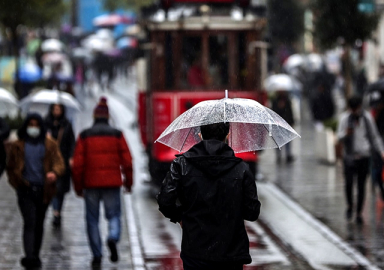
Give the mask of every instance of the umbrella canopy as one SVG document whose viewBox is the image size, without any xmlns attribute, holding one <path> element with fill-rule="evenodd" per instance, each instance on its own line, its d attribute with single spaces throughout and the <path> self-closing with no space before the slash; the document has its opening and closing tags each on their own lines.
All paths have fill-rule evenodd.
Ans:
<svg viewBox="0 0 384 270">
<path fill-rule="evenodd" d="M 321 71 L 323 68 L 325 64 L 325 63 L 321 55 L 313 53 L 307 55 L 306 67 L 307 71 L 314 72 Z"/>
<path fill-rule="evenodd" d="M 88 59 L 92 58 L 92 54 L 90 50 L 86 48 L 82 47 L 77 47 L 72 50 L 72 54 L 71 54 L 73 58 L 80 59 Z"/>
<path fill-rule="evenodd" d="M 264 82 L 264 86 L 267 91 L 301 91 L 302 89 L 302 84 L 297 80 L 291 76 L 290 76 L 286 74 L 276 74 L 267 78 Z"/>
<path fill-rule="evenodd" d="M 130 37 L 125 36 L 117 40 L 116 45 L 116 47 L 120 49 L 135 48 L 137 47 L 138 43 L 137 39 Z"/>
<path fill-rule="evenodd" d="M 67 58 L 67 56 L 65 54 L 57 52 L 49 52 L 51 53 L 47 53 L 42 56 L 42 61 L 47 64 L 48 63 L 57 63 L 65 61 Z"/>
<path fill-rule="evenodd" d="M 379 79 L 379 80 L 369 85 L 367 89 L 367 95 L 370 107 L 378 104 L 379 103 L 384 101 L 384 79 Z"/>
<path fill-rule="evenodd" d="M 300 67 L 302 67 L 306 64 L 306 60 L 305 56 L 298 54 L 294 54 L 290 56 L 289 56 L 283 65 L 284 69 L 289 73 L 290 71 Z"/>
<path fill-rule="evenodd" d="M 37 81 L 41 79 L 42 75 L 42 71 L 41 70 L 36 64 L 32 63 L 28 62 L 30 63 L 27 63 L 22 67 L 18 70 L 18 77 L 19 81 L 28 83 L 32 83 Z"/>
<path fill-rule="evenodd" d="M 19 109 L 18 108 L 18 103 L 16 99 L 10 92 L 3 88 L 0 88 L 0 115 L 6 115 L 10 113 L 11 111 Z"/>
<path fill-rule="evenodd" d="M 106 14 L 104 15 L 99 16 L 95 18 L 94 17 L 93 23 L 95 26 L 100 27 L 114 26 L 120 24 L 130 24 L 135 22 L 135 19 L 136 18 L 123 15 L 115 14 Z"/>
<path fill-rule="evenodd" d="M 20 101 L 19 105 L 23 112 L 23 113 L 27 113 L 31 107 L 38 105 L 45 105 L 47 106 L 40 106 L 48 109 L 50 104 L 63 104 L 67 109 L 71 110 L 80 111 L 81 107 L 77 100 L 73 96 L 68 93 L 55 90 L 46 89 L 35 93 L 33 93 L 24 98 Z"/>
<path fill-rule="evenodd" d="M 199 135 L 200 131 L 200 126 L 223 122 L 230 122 L 230 131 L 228 143 L 236 153 L 253 151 L 272 148 L 279 148 L 295 138 L 300 136 L 286 121 L 273 111 L 253 100 L 237 98 L 233 99 L 225 98 L 220 100 L 210 100 L 201 102 L 185 112 L 172 122 L 156 141 L 166 145 L 181 152 L 186 151 L 201 140 Z"/>
<path fill-rule="evenodd" d="M 64 48 L 64 44 L 60 41 L 56 39 L 48 39 L 44 41 L 43 41 L 41 45 L 41 48 L 43 52 L 54 51 L 62 51 Z"/>
<path fill-rule="evenodd" d="M 373 83 L 368 86 L 367 90 L 369 93 L 378 92 L 384 92 L 384 79 L 379 79 L 379 80 Z"/>
<path fill-rule="evenodd" d="M 113 47 L 113 37 L 112 39 L 108 38 L 102 38 L 96 35 L 92 35 L 87 38 L 88 39 L 83 40 L 82 44 L 86 49 L 96 51 L 104 51 L 111 50 Z"/>
</svg>

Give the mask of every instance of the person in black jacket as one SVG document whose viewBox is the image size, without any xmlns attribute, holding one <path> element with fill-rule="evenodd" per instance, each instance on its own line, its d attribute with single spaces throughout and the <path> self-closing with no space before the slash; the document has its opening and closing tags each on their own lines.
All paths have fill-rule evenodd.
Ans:
<svg viewBox="0 0 384 270">
<path fill-rule="evenodd" d="M 4 119 L 0 117 L 0 177 L 5 169 L 6 163 L 6 153 L 4 145 L 4 142 L 8 137 L 10 133 L 10 129 L 8 125 L 4 120 Z"/>
<path fill-rule="evenodd" d="M 56 140 L 59 145 L 61 153 L 63 157 L 65 164 L 66 169 L 64 175 L 57 180 L 57 192 L 55 196 L 52 201 L 53 213 L 53 220 L 52 225 L 58 229 L 61 225 L 61 212 L 64 200 L 65 195 L 70 189 L 71 163 L 75 145 L 75 138 L 72 127 L 71 123 L 66 119 L 65 114 L 65 106 L 61 104 L 51 104 L 48 115 L 45 120 L 45 126 L 49 134 L 52 138 Z"/>
<path fill-rule="evenodd" d="M 249 264 L 252 260 L 249 253 L 249 240 L 245 229 L 244 220 L 254 221 L 258 219 L 261 205 L 258 199 L 255 180 L 247 164 L 239 158 L 235 157 L 234 152 L 225 142 L 228 138 L 230 123 L 218 123 L 201 127 L 201 135 L 203 140 L 183 154 L 177 156 L 171 165 L 170 170 L 163 182 L 157 198 L 159 209 L 173 223 L 179 222 L 183 230 L 183 234 L 180 254 L 185 270 L 197 269 L 201 270 L 212 269 L 228 270 L 243 269 L 243 264 Z"/>
<path fill-rule="evenodd" d="M 272 110 L 274 111 L 284 119 L 290 126 L 294 126 L 294 119 L 291 100 L 290 99 L 288 94 L 287 91 L 281 90 L 283 91 L 278 91 L 275 98 L 272 102 Z M 292 155 L 291 148 L 291 143 L 287 143 L 284 147 L 286 151 L 286 161 L 289 163 L 294 161 L 294 156 Z M 277 157 L 276 159 L 277 163 L 281 163 L 281 153 L 280 149 L 276 149 Z"/>
</svg>

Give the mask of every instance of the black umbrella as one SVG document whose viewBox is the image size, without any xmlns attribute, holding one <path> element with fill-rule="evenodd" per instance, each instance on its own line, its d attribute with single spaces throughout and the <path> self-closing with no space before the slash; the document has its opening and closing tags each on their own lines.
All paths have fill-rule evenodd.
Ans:
<svg viewBox="0 0 384 270">
<path fill-rule="evenodd" d="M 367 93 L 379 92 L 383 92 L 384 90 L 384 78 L 383 78 L 369 85 L 367 89 Z"/>
<path fill-rule="evenodd" d="M 384 79 L 379 79 L 379 80 L 369 85 L 367 89 L 367 95 L 369 103 L 370 106 L 374 106 L 378 104 L 379 103 L 384 101 Z"/>
</svg>

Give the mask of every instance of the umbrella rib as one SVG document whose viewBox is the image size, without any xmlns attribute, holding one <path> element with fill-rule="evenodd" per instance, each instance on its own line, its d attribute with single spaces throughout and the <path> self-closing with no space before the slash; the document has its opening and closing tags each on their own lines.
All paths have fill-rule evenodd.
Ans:
<svg viewBox="0 0 384 270">
<path fill-rule="evenodd" d="M 184 141 L 182 145 L 181 144 L 181 149 L 179 150 L 179 154 L 183 148 L 184 145 L 192 129 L 193 128 L 190 128 L 188 133 L 187 136 L 186 136 Z"/>
<path fill-rule="evenodd" d="M 276 141 L 273 136 L 269 136 L 272 137 L 273 140 L 277 147 L 280 149 L 280 147 Z M 264 125 L 266 124 L 263 124 L 264 128 L 268 131 L 266 132 L 269 132 L 268 128 Z"/>
</svg>

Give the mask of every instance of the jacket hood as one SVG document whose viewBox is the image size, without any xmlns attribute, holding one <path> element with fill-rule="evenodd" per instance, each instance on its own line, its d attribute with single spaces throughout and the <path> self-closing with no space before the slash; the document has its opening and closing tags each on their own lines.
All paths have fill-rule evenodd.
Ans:
<svg viewBox="0 0 384 270">
<path fill-rule="evenodd" d="M 193 146 L 190 150 L 189 150 L 182 155 L 196 167 L 201 170 L 205 173 L 211 176 L 216 177 L 224 173 L 242 161 L 242 159 L 235 157 L 233 149 L 223 142 L 216 140 L 204 140 Z"/>
<path fill-rule="evenodd" d="M 39 114 L 35 113 L 31 113 L 29 114 L 28 114 L 21 127 L 18 131 L 17 134 L 19 139 L 22 140 L 28 140 L 34 142 L 40 141 L 44 141 L 46 136 L 46 130 L 43 119 L 42 118 Z M 34 119 L 38 121 L 40 128 L 40 135 L 36 138 L 31 138 L 27 133 L 27 128 L 28 124 L 31 119 Z"/>
</svg>

